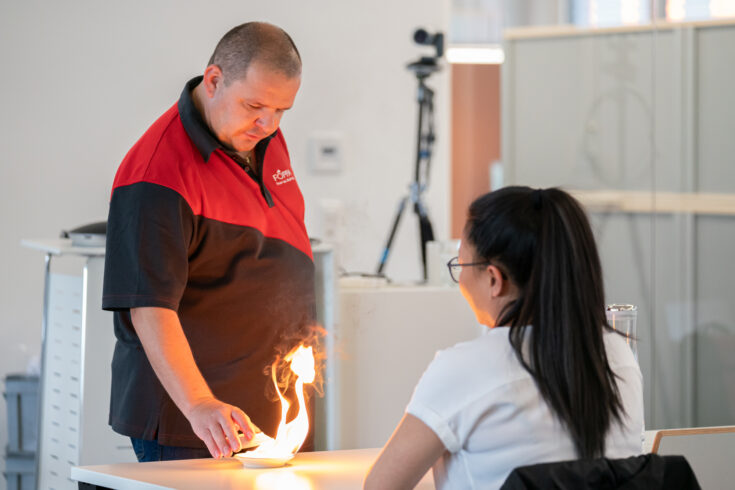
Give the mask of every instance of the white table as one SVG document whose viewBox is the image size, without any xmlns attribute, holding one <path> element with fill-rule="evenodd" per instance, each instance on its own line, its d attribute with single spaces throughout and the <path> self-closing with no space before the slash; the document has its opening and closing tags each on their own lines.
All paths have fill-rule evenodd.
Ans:
<svg viewBox="0 0 735 490">
<path fill-rule="evenodd" d="M 272 469 L 257 469 L 245 468 L 234 457 L 221 460 L 206 459 L 143 463 L 136 463 L 75 467 L 71 471 L 71 478 L 77 481 L 111 488 L 127 490 L 146 490 L 168 488 L 183 489 L 245 489 L 268 490 L 282 489 L 297 490 L 340 490 L 361 489 L 364 478 L 379 453 L 380 449 L 352 450 L 299 453 L 285 467 Z M 433 478 L 430 470 L 419 483 L 416 489 L 434 489 Z"/>
<path fill-rule="evenodd" d="M 255 469 L 245 468 L 234 458 L 219 460 L 206 459 L 145 463 L 127 463 L 106 465 L 75 467 L 71 469 L 71 479 L 99 486 L 125 490 L 147 490 L 167 488 L 186 489 L 226 489 L 233 488 L 263 490 L 287 489 L 298 490 L 310 490 L 331 489 L 340 490 L 361 489 L 364 478 L 379 453 L 380 448 L 300 453 L 284 467 L 273 469 Z M 431 469 L 415 488 L 427 490 L 434 488 Z M 645 431 L 644 452 L 650 452 L 652 441 L 657 431 Z"/>
</svg>

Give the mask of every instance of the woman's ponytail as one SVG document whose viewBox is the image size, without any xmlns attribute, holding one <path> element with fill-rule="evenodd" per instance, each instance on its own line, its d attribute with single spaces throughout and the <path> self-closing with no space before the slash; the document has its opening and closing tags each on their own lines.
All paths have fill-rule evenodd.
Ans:
<svg viewBox="0 0 735 490">
<path fill-rule="evenodd" d="M 511 343 L 520 361 L 533 377 L 542 396 L 571 435 L 580 458 L 603 456 L 605 436 L 614 420 L 621 420 L 623 410 L 614 375 L 608 363 L 603 340 L 603 329 L 607 327 L 605 315 L 602 271 L 593 235 L 584 211 L 570 195 L 558 189 L 533 190 L 525 187 L 508 187 L 481 197 L 472 204 L 466 229 L 467 237 L 482 258 L 496 260 L 503 265 L 519 290 L 519 297 L 501 313 L 498 324 L 510 326 Z"/>
</svg>

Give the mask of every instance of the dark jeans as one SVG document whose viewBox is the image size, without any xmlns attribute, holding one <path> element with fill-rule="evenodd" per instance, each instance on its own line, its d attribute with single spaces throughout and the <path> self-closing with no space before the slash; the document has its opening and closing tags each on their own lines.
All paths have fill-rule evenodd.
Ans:
<svg viewBox="0 0 735 490">
<path fill-rule="evenodd" d="M 153 441 L 131 438 L 134 451 L 139 462 L 166 461 L 171 460 L 211 458 L 209 451 L 205 448 L 191 448 L 159 445 L 157 441 Z"/>
</svg>

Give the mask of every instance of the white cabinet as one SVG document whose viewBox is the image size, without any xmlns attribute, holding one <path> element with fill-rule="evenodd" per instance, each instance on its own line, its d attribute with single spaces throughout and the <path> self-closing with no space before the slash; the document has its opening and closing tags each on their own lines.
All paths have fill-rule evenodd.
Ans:
<svg viewBox="0 0 735 490">
<path fill-rule="evenodd" d="M 78 484 L 70 479 L 71 466 L 136 461 L 129 439 L 112 431 L 107 422 L 110 399 L 111 360 L 115 341 L 112 325 L 112 313 L 101 310 L 104 247 L 72 247 L 68 240 L 23 241 L 23 244 L 46 253 L 46 267 L 42 346 L 42 365 L 40 393 L 40 423 L 38 461 L 38 489 L 76 489 Z"/>
<path fill-rule="evenodd" d="M 437 351 L 476 337 L 485 329 L 479 324 L 457 287 L 406 286 L 388 286 L 368 288 L 341 288 L 339 292 L 339 308 L 334 330 L 334 349 L 330 356 L 335 378 L 327 380 L 333 402 L 334 424 L 330 449 L 352 449 L 381 447 L 385 444 L 400 420 L 416 385 Z"/>
</svg>

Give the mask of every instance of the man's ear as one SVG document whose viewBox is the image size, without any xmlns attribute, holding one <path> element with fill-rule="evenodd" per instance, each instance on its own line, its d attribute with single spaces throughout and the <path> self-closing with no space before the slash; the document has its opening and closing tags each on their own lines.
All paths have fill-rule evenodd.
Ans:
<svg viewBox="0 0 735 490">
<path fill-rule="evenodd" d="M 208 97 L 212 98 L 215 93 L 217 88 L 223 84 L 223 75 L 221 70 L 219 66 L 212 64 L 213 65 L 208 65 L 204 72 L 203 77 L 203 84 L 206 91 Z"/>
<path fill-rule="evenodd" d="M 502 273 L 498 267 L 494 265 L 488 265 L 486 269 L 488 273 L 490 284 L 490 289 L 491 297 L 498 297 L 503 295 L 506 293 L 508 288 L 507 281 L 508 280 L 503 277 Z"/>
</svg>

